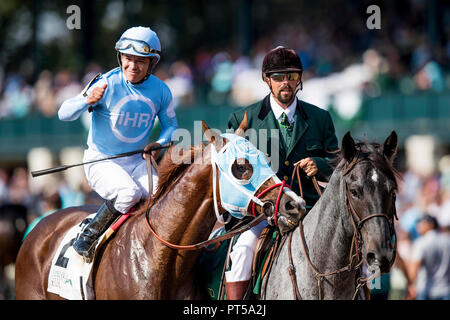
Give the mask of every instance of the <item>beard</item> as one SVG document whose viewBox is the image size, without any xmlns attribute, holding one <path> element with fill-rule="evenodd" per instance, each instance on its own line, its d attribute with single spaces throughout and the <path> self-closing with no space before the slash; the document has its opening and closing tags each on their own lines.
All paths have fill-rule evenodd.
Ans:
<svg viewBox="0 0 450 320">
<path fill-rule="evenodd" d="M 294 91 L 291 87 L 287 86 L 283 86 L 285 87 L 280 88 L 280 90 L 276 96 L 277 100 L 284 104 L 286 104 L 292 101 L 294 96 Z M 284 92 L 281 91 L 286 89 L 290 91 L 288 93 Z"/>
</svg>

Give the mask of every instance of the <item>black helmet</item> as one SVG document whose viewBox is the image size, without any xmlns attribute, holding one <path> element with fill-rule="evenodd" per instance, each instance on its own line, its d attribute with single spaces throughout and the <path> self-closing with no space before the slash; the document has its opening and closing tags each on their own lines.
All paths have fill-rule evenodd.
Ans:
<svg viewBox="0 0 450 320">
<path fill-rule="evenodd" d="M 262 72 L 264 76 L 269 73 L 280 72 L 285 72 L 294 71 L 298 72 L 302 75 L 303 68 L 302 63 L 299 57 L 294 50 L 280 46 L 274 49 L 273 49 L 267 53 L 263 61 L 262 68 Z"/>
<path fill-rule="evenodd" d="M 264 58 L 262 66 L 262 78 L 268 74 L 278 72 L 299 72 L 300 76 L 300 80 L 299 85 L 296 90 L 302 90 L 303 85 L 301 79 L 303 68 L 302 63 L 300 58 L 297 54 L 293 49 L 286 48 L 282 46 L 278 46 L 268 52 Z"/>
</svg>

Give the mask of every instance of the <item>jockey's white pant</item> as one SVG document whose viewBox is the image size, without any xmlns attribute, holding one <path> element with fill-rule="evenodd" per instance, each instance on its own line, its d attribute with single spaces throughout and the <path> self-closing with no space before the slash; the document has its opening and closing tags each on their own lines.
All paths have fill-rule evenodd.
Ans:
<svg viewBox="0 0 450 320">
<path fill-rule="evenodd" d="M 92 189 L 100 195 L 104 200 L 111 200 L 116 198 L 114 208 L 123 214 L 128 212 L 133 206 L 143 198 L 148 197 L 148 177 L 146 161 L 142 158 L 141 154 L 136 154 L 131 156 L 102 161 L 90 164 L 84 165 L 85 172 L 88 182 Z M 84 153 L 83 163 L 84 162 L 109 157 L 95 150 L 87 149 Z M 158 182 L 158 175 L 152 166 L 153 195 L 156 191 Z"/>
<path fill-rule="evenodd" d="M 236 242 L 230 254 L 231 264 L 230 270 L 225 272 L 226 282 L 232 282 L 250 280 L 252 271 L 252 267 L 253 257 L 257 244 L 258 238 L 262 231 L 268 224 L 267 220 L 263 220 L 262 222 L 248 230 L 242 233 Z"/>
</svg>

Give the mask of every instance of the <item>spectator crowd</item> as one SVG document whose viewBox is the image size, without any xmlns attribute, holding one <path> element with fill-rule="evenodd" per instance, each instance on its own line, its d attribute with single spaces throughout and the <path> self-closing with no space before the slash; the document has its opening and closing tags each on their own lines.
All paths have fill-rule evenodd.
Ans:
<svg viewBox="0 0 450 320">
<path fill-rule="evenodd" d="M 405 94 L 427 90 L 441 92 L 450 89 L 450 78 L 448 74 L 450 63 L 450 26 L 445 19 L 438 41 L 431 40 L 427 24 L 427 1 L 404 1 L 409 10 L 390 9 L 383 10 L 380 31 L 366 29 L 364 18 L 357 12 L 364 9 L 361 3 L 353 9 L 346 6 L 339 16 L 330 16 L 329 10 L 316 10 L 313 16 L 307 12 L 302 13 L 297 22 L 292 21 L 276 24 L 270 33 L 265 33 L 254 41 L 248 54 L 239 53 L 235 45 L 206 49 L 203 45 L 189 56 L 169 61 L 163 51 L 162 60 L 156 70 L 156 75 L 168 84 L 173 93 L 176 106 L 188 106 L 203 104 L 223 104 L 242 106 L 258 100 L 267 93 L 267 88 L 261 80 L 262 59 L 267 51 L 280 44 L 295 49 L 301 57 L 304 66 L 302 98 L 326 109 L 333 102 L 342 116 L 351 117 L 359 107 L 364 96 L 374 97 L 390 90 L 395 90 Z M 18 118 L 37 113 L 49 117 L 54 116 L 63 100 L 80 92 L 95 74 L 111 68 L 105 65 L 99 66 L 98 61 L 77 72 L 67 69 L 40 71 L 34 80 L 24 76 L 20 66 L 13 71 L 0 69 L 0 118 Z M 337 26 L 344 19 L 346 24 Z M 443 8 L 448 14 L 449 8 Z"/>
<path fill-rule="evenodd" d="M 409 168 L 402 176 L 401 186 L 397 198 L 397 210 L 399 219 L 396 226 L 398 254 L 405 266 L 397 265 L 398 269 L 402 269 L 403 276 L 397 273 L 385 289 L 394 291 L 390 294 L 396 297 L 405 297 L 411 299 L 441 299 L 450 300 L 450 155 L 445 155 L 439 159 L 438 170 L 428 174 Z"/>
</svg>

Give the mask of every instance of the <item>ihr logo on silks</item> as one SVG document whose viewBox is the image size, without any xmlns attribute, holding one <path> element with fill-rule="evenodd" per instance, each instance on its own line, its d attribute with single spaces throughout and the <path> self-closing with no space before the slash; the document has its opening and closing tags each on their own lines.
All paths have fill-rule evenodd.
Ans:
<svg viewBox="0 0 450 320">
<path fill-rule="evenodd" d="M 152 100 L 146 97 L 139 95 L 130 95 L 121 99 L 111 110 L 111 128 L 114 135 L 121 141 L 129 143 L 134 143 L 141 140 L 148 132 L 150 130 L 153 119 L 156 114 L 155 106 Z M 144 127 L 146 129 L 142 131 Z"/>
</svg>

